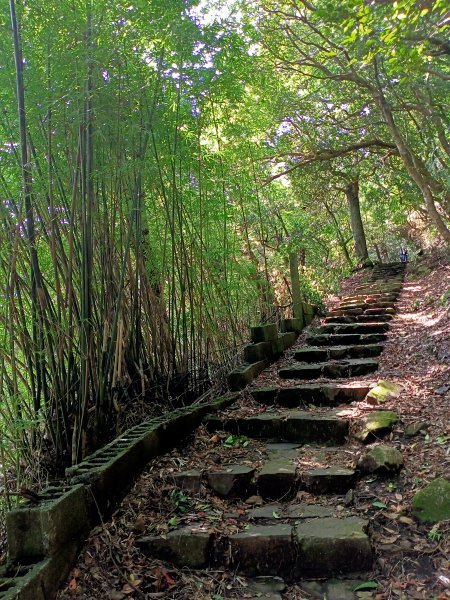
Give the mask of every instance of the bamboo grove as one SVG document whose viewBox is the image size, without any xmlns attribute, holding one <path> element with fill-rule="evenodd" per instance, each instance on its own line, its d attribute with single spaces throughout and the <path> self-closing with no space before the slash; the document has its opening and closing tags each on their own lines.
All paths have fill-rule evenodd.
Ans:
<svg viewBox="0 0 450 600">
<path fill-rule="evenodd" d="M 302 293 L 312 301 L 357 263 L 344 191 L 355 179 L 361 181 L 361 202 L 370 253 L 383 260 L 414 227 L 428 227 L 427 208 L 388 139 L 374 150 L 356 147 L 355 154 L 323 156 L 317 137 L 330 135 L 328 117 L 310 116 L 325 105 L 315 78 L 307 95 L 295 92 L 291 72 L 283 80 L 281 58 L 263 54 L 272 35 L 282 54 L 281 31 L 270 33 L 281 7 L 274 3 L 263 28 L 256 25 L 262 16 L 224 2 L 226 18 L 199 21 L 196 2 L 156 0 L 123 1 L 35 0 L 31 3 L 10 1 L 1 11 L 0 128 L 0 287 L 0 415 L 2 463 L 9 468 L 25 457 L 50 455 L 59 466 L 74 463 L 114 432 L 132 400 L 134 406 L 174 397 L 178 379 L 198 397 L 208 381 L 238 357 L 250 324 L 280 315 L 291 302 L 289 263 L 300 261 Z M 291 175 L 290 166 L 302 166 L 300 155 L 287 146 L 294 131 L 302 138 L 314 159 Z M 324 110 L 338 103 L 336 89 Z M 301 97 L 303 114 L 293 107 Z M 383 201 L 387 188 L 393 201 Z M 447 218 L 438 206 L 439 220 Z"/>
</svg>

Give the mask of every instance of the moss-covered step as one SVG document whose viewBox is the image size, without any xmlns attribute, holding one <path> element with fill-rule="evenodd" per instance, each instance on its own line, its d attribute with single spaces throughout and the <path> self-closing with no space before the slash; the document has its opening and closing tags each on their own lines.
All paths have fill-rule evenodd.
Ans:
<svg viewBox="0 0 450 600">
<path fill-rule="evenodd" d="M 363 303 L 358 303 L 340 304 L 335 308 L 338 310 L 362 309 L 364 311 L 368 309 L 379 309 L 377 310 L 388 308 L 395 311 L 395 303 L 393 302 L 377 301 L 379 302 L 374 302 L 369 304 Z"/>
<path fill-rule="evenodd" d="M 284 379 L 302 379 L 307 380 L 316 379 L 322 377 L 333 379 L 361 376 L 378 370 L 378 361 L 368 358 L 361 359 L 354 359 L 344 360 L 314 364 L 315 363 L 304 365 L 304 364 L 285 367 L 279 370 L 279 376 Z"/>
<path fill-rule="evenodd" d="M 360 334 L 354 333 L 352 334 L 313 334 L 306 337 L 306 344 L 313 346 L 343 346 L 359 344 L 377 344 L 387 340 L 387 333 Z"/>
<path fill-rule="evenodd" d="M 294 543 L 294 529 L 292 525 L 279 523 L 274 525 L 253 525 L 244 530 L 229 537 L 229 545 L 231 560 L 233 568 L 248 576 L 275 575 L 288 579 L 292 579 L 292 570 L 296 561 L 296 551 Z"/>
<path fill-rule="evenodd" d="M 369 292 L 356 294 L 349 296 L 342 297 L 341 301 L 347 301 L 345 302 L 356 301 L 378 300 L 380 299 L 384 300 L 386 299 L 390 301 L 395 300 L 398 296 L 400 292 L 394 292 L 388 291 L 390 292 Z"/>
<path fill-rule="evenodd" d="M 389 330 L 389 324 L 380 322 L 370 322 L 367 323 L 332 324 L 332 323 L 320 326 L 315 330 L 319 334 L 360 334 L 383 333 Z"/>
<path fill-rule="evenodd" d="M 384 315 L 389 315 L 393 316 L 395 312 L 395 310 L 391 308 L 368 308 L 364 310 L 364 315 L 376 317 Z"/>
<path fill-rule="evenodd" d="M 290 387 L 273 387 L 256 388 L 251 391 L 253 398 L 260 403 L 269 405 L 276 404 L 284 407 L 291 408 L 313 404 L 319 406 L 330 406 L 357 401 L 362 401 L 366 396 L 370 389 L 368 385 L 362 384 L 339 384 L 329 383 L 319 384 L 306 384 Z"/>
<path fill-rule="evenodd" d="M 330 310 L 330 311 L 326 313 L 326 317 L 337 316 L 349 315 L 350 316 L 356 316 L 364 313 L 364 308 L 354 308 L 344 309 L 336 307 Z"/>
<path fill-rule="evenodd" d="M 298 450 L 297 465 L 297 470 L 300 482 L 300 487 L 314 494 L 341 494 L 345 493 L 354 485 L 356 474 L 354 467 L 355 459 L 349 464 L 349 454 L 339 447 L 324 447 L 304 446 Z"/>
<path fill-rule="evenodd" d="M 329 348 L 323 347 L 314 348 L 312 347 L 305 347 L 294 351 L 294 359 L 303 362 L 321 362 L 331 360 L 336 360 L 348 358 L 365 358 L 377 356 L 383 351 L 383 345 L 379 344 L 369 344 L 367 345 L 334 346 Z"/>
<path fill-rule="evenodd" d="M 302 503 L 295 504 L 277 503 L 270 503 L 250 510 L 247 514 L 248 519 L 252 521 L 270 521 L 275 522 L 280 520 L 297 521 L 307 519 L 329 517 L 333 516 L 333 509 L 329 506 L 324 506 L 316 503 L 312 504 Z"/>
</svg>

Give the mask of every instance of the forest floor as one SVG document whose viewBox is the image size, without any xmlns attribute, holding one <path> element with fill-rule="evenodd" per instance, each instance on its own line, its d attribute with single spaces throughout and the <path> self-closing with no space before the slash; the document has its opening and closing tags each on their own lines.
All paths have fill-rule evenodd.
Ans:
<svg viewBox="0 0 450 600">
<path fill-rule="evenodd" d="M 359 379 L 374 382 L 386 378 L 402 385 L 405 391 L 399 398 L 389 401 L 384 407 L 400 413 L 401 421 L 391 435 L 399 441 L 406 465 L 398 476 L 386 479 L 365 477 L 355 487 L 355 501 L 359 512 L 371 520 L 373 527 L 373 539 L 377 559 L 370 579 L 378 582 L 378 590 L 370 596 L 378 600 L 399 599 L 450 599 L 450 521 L 433 526 L 422 525 L 410 516 L 411 499 L 415 492 L 436 477 L 450 477 L 450 268 L 449 259 L 435 257 L 422 259 L 408 265 L 404 288 L 399 300 L 397 317 L 393 321 L 377 374 Z M 210 529 L 230 534 L 243 529 L 247 523 L 248 504 L 222 500 L 204 488 L 199 495 L 188 496 L 175 490 L 172 476 L 174 472 L 199 467 L 240 463 L 259 466 L 265 458 L 264 444 L 255 440 L 245 440 L 245 447 L 221 432 L 211 435 L 202 426 L 184 443 L 167 454 L 152 461 L 111 519 L 93 531 L 66 583 L 57 599 L 111 600 L 167 598 L 182 600 L 217 600 L 248 597 L 245 579 L 226 569 L 193 572 L 144 556 L 135 544 L 135 539 L 144 533 L 163 534 L 175 527 L 202 519 Z M 280 365 L 292 361 L 292 350 L 279 362 L 263 372 L 255 385 L 287 384 L 276 375 Z M 244 391 L 236 409 L 243 414 L 254 414 L 265 410 Z M 311 597 L 296 586 L 289 586 L 283 594 L 284 600 L 305 600 Z M 348 294 L 364 275 L 359 273 L 342 283 L 342 295 Z M 418 435 L 410 439 L 403 437 L 407 424 L 422 422 Z M 300 491 L 295 501 L 313 501 L 313 496 Z M 362 413 L 370 408 L 359 402 L 357 409 Z M 328 298 L 327 305 L 332 305 L 338 298 Z M 303 345 L 301 335 L 295 347 Z"/>
</svg>

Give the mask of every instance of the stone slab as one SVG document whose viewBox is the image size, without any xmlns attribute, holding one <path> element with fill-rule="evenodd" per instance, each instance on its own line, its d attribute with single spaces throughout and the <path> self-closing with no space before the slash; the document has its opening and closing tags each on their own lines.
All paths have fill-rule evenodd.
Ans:
<svg viewBox="0 0 450 600">
<path fill-rule="evenodd" d="M 292 526 L 284 524 L 276 525 L 257 525 L 251 526 L 246 530 L 230 536 L 229 541 L 233 567 L 240 572 L 250 576 L 267 575 L 290 576 L 295 555 Z"/>
<path fill-rule="evenodd" d="M 261 361 L 266 359 L 270 359 L 272 355 L 272 347 L 271 342 L 262 342 L 258 343 L 255 343 L 244 346 L 244 358 L 245 362 L 250 364 Z"/>
<path fill-rule="evenodd" d="M 291 411 L 287 415 L 282 432 L 283 436 L 286 440 L 304 443 L 314 443 L 319 442 L 330 445 L 334 443 L 339 444 L 344 444 L 349 431 L 349 424 L 348 420 L 338 417 L 331 412 L 327 414 L 315 414 L 311 412 L 303 411 Z"/>
<path fill-rule="evenodd" d="M 354 485 L 355 475 L 355 471 L 347 468 L 334 466 L 309 469 L 301 472 L 301 480 L 304 487 L 309 491 L 316 494 L 344 494 Z"/>
<path fill-rule="evenodd" d="M 255 468 L 239 465 L 229 465 L 218 471 L 208 471 L 206 475 L 209 485 L 218 496 L 225 498 L 230 498 L 247 497 L 250 491 L 252 479 L 255 472 Z"/>
<path fill-rule="evenodd" d="M 305 405 L 314 404 L 320 406 L 331 406 L 343 403 L 349 403 L 355 401 L 360 401 L 364 399 L 369 390 L 369 386 L 364 384 L 353 385 L 328 383 L 320 384 L 305 384 L 298 386 L 284 388 L 280 388 L 275 399 L 278 404 L 287 407 L 295 407 L 301 405 Z"/>
<path fill-rule="evenodd" d="M 212 546 L 214 537 L 213 533 L 204 528 L 186 527 L 169 532 L 166 536 L 144 536 L 136 540 L 136 544 L 144 553 L 162 560 L 167 560 L 180 567 L 197 568 L 204 568 L 210 564 L 212 556 Z"/>
<path fill-rule="evenodd" d="M 243 389 L 261 373 L 269 364 L 269 360 L 265 359 L 260 361 L 252 363 L 244 363 L 230 372 L 227 379 L 229 388 L 232 391 L 238 391 Z"/>
<path fill-rule="evenodd" d="M 253 343 L 266 342 L 271 342 L 277 339 L 278 335 L 278 327 L 276 323 L 270 323 L 265 325 L 259 326 L 251 327 L 251 340 Z"/>
<path fill-rule="evenodd" d="M 256 483 L 259 494 L 266 499 L 278 499 L 288 497 L 296 491 L 297 477 L 296 466 L 290 457 L 285 457 L 278 453 L 276 453 L 264 464 L 256 478 Z"/>
<path fill-rule="evenodd" d="M 179 488 L 194 494 L 199 493 L 201 488 L 202 472 L 199 470 L 190 470 L 172 474 L 175 485 Z"/>
<path fill-rule="evenodd" d="M 373 556 L 369 538 L 366 532 L 368 528 L 368 522 L 357 517 L 349 517 L 339 518 L 329 517 L 329 518 L 306 520 L 299 523 L 295 529 L 295 538 L 297 543 L 298 553 L 295 571 L 298 576 L 316 576 L 325 577 L 372 569 Z"/>
</svg>

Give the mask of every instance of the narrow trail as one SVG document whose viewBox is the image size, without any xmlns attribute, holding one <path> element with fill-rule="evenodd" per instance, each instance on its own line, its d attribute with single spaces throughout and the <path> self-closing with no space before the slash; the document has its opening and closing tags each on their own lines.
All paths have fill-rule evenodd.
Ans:
<svg viewBox="0 0 450 600">
<path fill-rule="evenodd" d="M 321 325 L 310 329 L 301 339 L 305 343 L 267 370 L 243 394 L 243 402 L 209 418 L 188 444 L 151 464 L 123 509 L 117 512 L 111 526 L 93 533 L 94 549 L 91 544 L 70 581 L 75 582 L 84 568 L 95 586 L 104 592 L 91 594 L 80 585 L 57 596 L 62 598 L 142 598 L 267 600 L 349 600 L 359 598 L 401 598 L 403 592 L 377 595 L 374 570 L 384 563 L 387 569 L 398 537 L 383 517 L 378 525 L 370 516 L 376 510 L 383 516 L 389 509 L 370 487 L 377 478 L 388 482 L 397 498 L 401 498 L 397 475 L 404 463 L 404 446 L 396 434 L 400 417 L 392 410 L 402 390 L 398 385 L 374 385 L 391 323 L 395 323 L 397 339 L 403 340 L 396 308 L 403 287 L 404 267 L 398 263 L 375 267 L 368 281 L 357 286 L 331 309 Z M 109 580 L 95 553 L 117 557 Z M 424 589 L 420 590 L 404 598 L 431 598 Z M 413 521 L 400 513 L 395 518 L 408 528 Z"/>
</svg>

